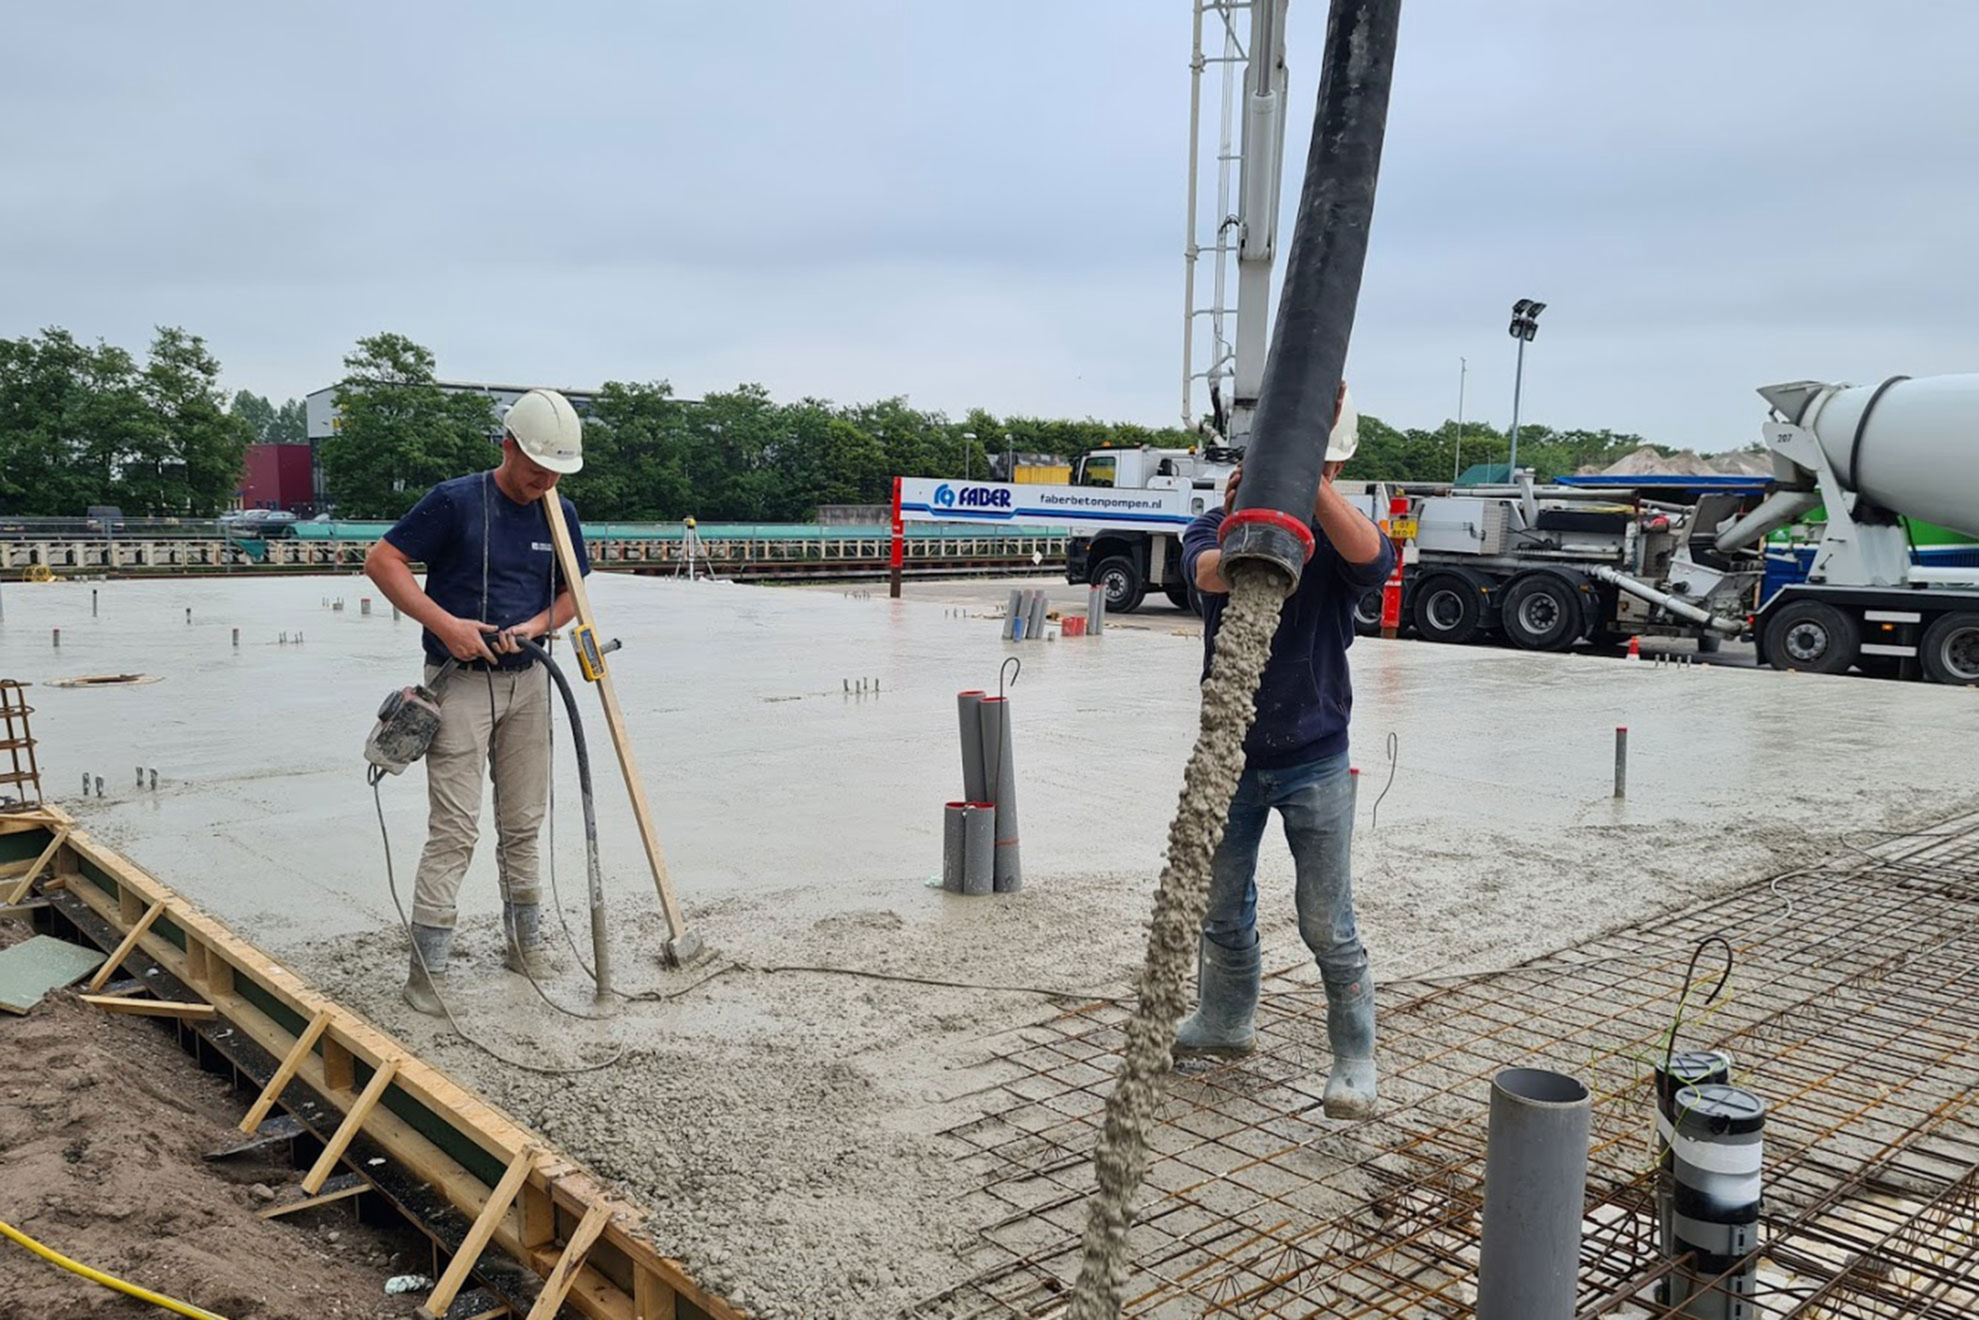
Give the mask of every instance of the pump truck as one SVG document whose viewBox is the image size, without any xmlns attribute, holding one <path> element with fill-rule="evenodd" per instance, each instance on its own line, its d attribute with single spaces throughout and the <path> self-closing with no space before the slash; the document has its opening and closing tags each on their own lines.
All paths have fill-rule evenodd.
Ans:
<svg viewBox="0 0 1979 1320">
<path fill-rule="evenodd" d="M 1724 637 L 1750 637 L 1763 661 L 1777 668 L 1979 684 L 1979 569 L 1912 554 L 1906 519 L 1971 533 L 1979 527 L 1979 374 L 1920 379 L 1899 378 L 1871 388 L 1798 381 L 1759 390 L 1774 411 L 1762 434 L 1775 464 L 1770 482 L 1724 481 L 1682 503 L 1645 498 L 1623 477 L 1612 487 L 1536 486 L 1526 477 L 1513 487 L 1410 492 L 1413 546 L 1405 578 L 1404 614 L 1420 637 L 1458 643 L 1494 634 L 1523 649 L 1560 650 L 1584 640 L 1611 644 L 1637 634 L 1688 635 L 1709 651 Z M 1812 524 L 1819 534 L 1807 571 L 1767 586 L 1766 550 L 1770 537 L 1795 524 Z M 1356 614 L 1363 632 L 1378 628 L 1379 595 L 1372 593 Z"/>
</svg>

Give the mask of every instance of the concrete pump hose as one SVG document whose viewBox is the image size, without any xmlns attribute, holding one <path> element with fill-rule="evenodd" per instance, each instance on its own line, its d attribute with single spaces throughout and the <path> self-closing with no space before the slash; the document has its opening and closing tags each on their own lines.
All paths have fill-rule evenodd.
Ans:
<svg viewBox="0 0 1979 1320">
<path fill-rule="evenodd" d="M 1317 107 L 1293 238 L 1287 252 L 1283 284 L 1234 511 L 1220 530 L 1225 564 L 1252 557 L 1276 564 L 1296 583 L 1315 546 L 1310 524 L 1336 411 L 1344 403 L 1341 386 L 1365 261 L 1386 121 L 1401 0 L 1334 0 L 1329 15 Z"/>
<path fill-rule="evenodd" d="M 0 1221 L 0 1234 L 48 1262 L 104 1287 L 194 1320 L 227 1320 L 218 1314 L 149 1290 L 78 1262 L 40 1243 L 5 1221 Z"/>
<path fill-rule="evenodd" d="M 1189 760 L 1158 887 L 1134 1013 L 1094 1159 L 1097 1191 L 1091 1202 L 1068 1320 L 1116 1320 L 1128 1280 L 1131 1207 L 1147 1166 L 1146 1128 L 1155 1118 L 1161 1079 L 1170 1070 L 1177 1024 L 1188 1005 L 1188 981 L 1207 904 L 1210 867 L 1244 763 L 1244 742 L 1255 717 L 1256 694 L 1286 598 L 1314 547 L 1312 519 L 1359 290 L 1386 116 L 1401 0 L 1334 0 L 1329 15 L 1315 125 L 1277 318 L 1235 511 L 1224 523 L 1222 573 L 1231 586 L 1203 690 L 1197 741 Z"/>
<path fill-rule="evenodd" d="M 574 692 L 562 670 L 544 647 L 533 640 L 517 637 L 517 642 L 525 652 L 544 665 L 559 692 L 570 722 L 573 749 L 578 768 L 587 860 L 588 899 L 592 934 L 596 999 L 601 1002 L 609 998 L 612 990 L 601 865 L 599 860 L 591 766 L 580 713 Z"/>
</svg>

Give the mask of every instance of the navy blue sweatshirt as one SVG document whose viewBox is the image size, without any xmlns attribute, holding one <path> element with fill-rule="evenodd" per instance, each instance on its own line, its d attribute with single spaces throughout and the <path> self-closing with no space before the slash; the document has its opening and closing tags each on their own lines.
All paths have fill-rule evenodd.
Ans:
<svg viewBox="0 0 1979 1320">
<path fill-rule="evenodd" d="M 1300 584 L 1286 601 L 1258 693 L 1257 718 L 1244 744 L 1248 769 L 1287 769 L 1346 752 L 1353 694 L 1346 651 L 1354 639 L 1353 608 L 1364 592 L 1385 583 L 1394 565 L 1393 544 L 1383 537 L 1380 557 L 1366 565 L 1352 565 L 1343 559 L 1315 523 L 1316 548 L 1301 577 Z M 1203 551 L 1216 548 L 1225 510 L 1218 507 L 1194 519 L 1183 535 L 1184 570 L 1193 583 L 1198 560 Z M 1203 677 L 1207 679 L 1226 596 L 1202 594 L 1205 650 Z"/>
</svg>

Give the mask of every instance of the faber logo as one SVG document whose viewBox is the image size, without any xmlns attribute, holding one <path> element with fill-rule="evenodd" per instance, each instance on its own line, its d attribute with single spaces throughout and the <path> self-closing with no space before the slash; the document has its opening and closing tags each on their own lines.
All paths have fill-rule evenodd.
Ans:
<svg viewBox="0 0 1979 1320">
<path fill-rule="evenodd" d="M 958 490 L 945 483 L 936 488 L 932 498 L 933 505 L 938 508 L 948 509 L 957 508 L 986 511 L 1009 510 L 1012 506 L 1011 492 L 1007 489 L 977 486 L 966 486 Z"/>
</svg>

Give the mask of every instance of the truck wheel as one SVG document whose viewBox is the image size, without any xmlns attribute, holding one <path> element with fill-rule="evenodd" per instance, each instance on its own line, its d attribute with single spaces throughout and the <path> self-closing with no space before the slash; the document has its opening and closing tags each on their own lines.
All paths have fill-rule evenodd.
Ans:
<svg viewBox="0 0 1979 1320">
<path fill-rule="evenodd" d="M 1562 651 L 1573 645 L 1586 629 L 1575 588 L 1564 579 L 1547 572 L 1529 572 L 1513 579 L 1504 596 L 1502 626 L 1508 638 L 1522 649 L 1541 651 Z"/>
<path fill-rule="evenodd" d="M 1775 669 L 1832 674 L 1844 673 L 1856 662 L 1860 649 L 1860 627 L 1857 620 L 1832 605 L 1817 600 L 1802 600 L 1789 603 L 1769 622 L 1765 634 L 1765 655 Z"/>
<path fill-rule="evenodd" d="M 1361 636 L 1375 636 L 1380 634 L 1384 588 L 1377 588 L 1363 594 L 1356 602 L 1353 613 L 1355 632 Z"/>
<path fill-rule="evenodd" d="M 1924 674 L 1933 682 L 1968 686 L 1979 685 L 1979 612 L 1956 612 L 1939 617 L 1926 631 L 1920 650 Z"/>
<path fill-rule="evenodd" d="M 1146 596 L 1146 585 L 1142 575 L 1131 559 L 1124 556 L 1115 556 L 1102 561 L 1093 572 L 1092 581 L 1104 587 L 1107 612 L 1129 614 L 1140 606 Z"/>
<path fill-rule="evenodd" d="M 1418 633 L 1427 640 L 1458 644 L 1472 641 L 1482 629 L 1485 606 L 1481 594 L 1471 582 L 1454 574 L 1439 574 L 1431 577 L 1416 588 L 1411 613 Z"/>
</svg>

